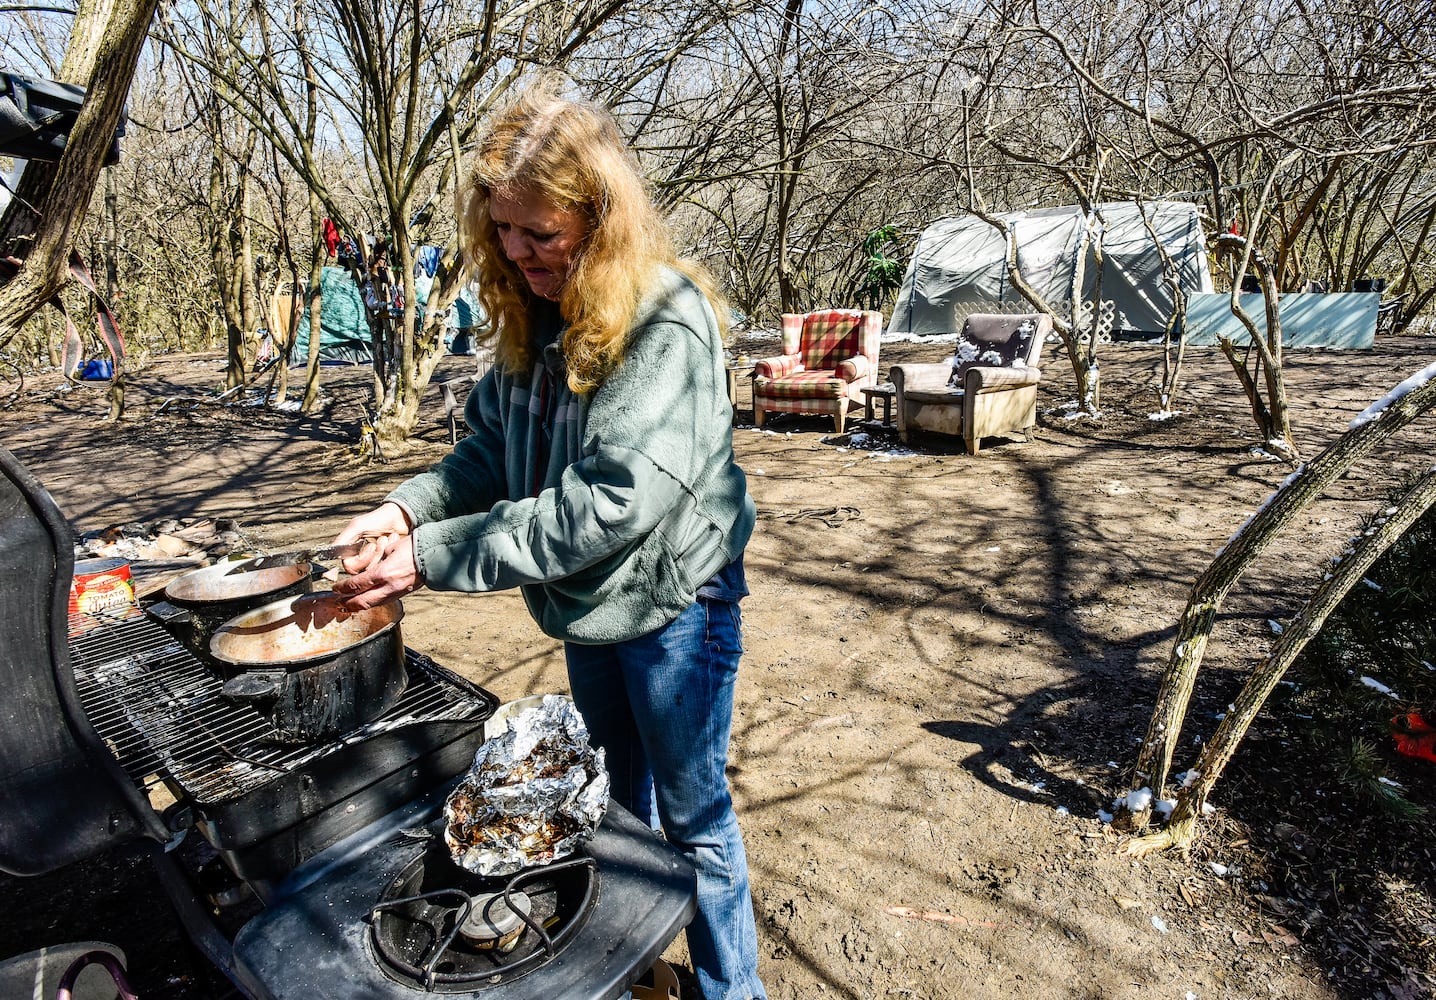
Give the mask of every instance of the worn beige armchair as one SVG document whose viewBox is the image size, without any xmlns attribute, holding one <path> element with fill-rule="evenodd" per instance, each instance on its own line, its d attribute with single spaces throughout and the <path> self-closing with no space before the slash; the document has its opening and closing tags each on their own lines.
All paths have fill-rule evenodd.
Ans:
<svg viewBox="0 0 1436 1000">
<path fill-rule="evenodd" d="M 1039 357 L 1045 339 L 1052 329 L 1051 316 L 1034 314 L 972 314 L 965 320 L 952 362 L 894 365 L 889 374 L 895 389 L 896 421 L 901 439 L 906 443 L 914 429 L 963 436 L 968 453 L 977 455 L 982 438 L 1027 429 L 1035 425 L 1037 386 L 1040 379 Z"/>
</svg>

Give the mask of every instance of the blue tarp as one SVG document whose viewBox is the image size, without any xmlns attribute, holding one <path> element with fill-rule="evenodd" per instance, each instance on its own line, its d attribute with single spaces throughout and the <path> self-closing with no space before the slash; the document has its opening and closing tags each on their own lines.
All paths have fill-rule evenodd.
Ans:
<svg viewBox="0 0 1436 1000">
<path fill-rule="evenodd" d="M 1280 297 L 1278 307 L 1284 347 L 1306 347 L 1352 349 L 1370 349 L 1374 343 L 1380 293 L 1287 293 Z M 1215 346 L 1219 335 L 1232 339 L 1237 346 L 1247 345 L 1249 338 L 1246 329 L 1231 312 L 1229 293 L 1189 295 L 1187 310 L 1187 344 L 1193 346 Z M 1266 330 L 1265 305 L 1261 294 L 1241 294 L 1241 307 L 1264 335 Z"/>
</svg>

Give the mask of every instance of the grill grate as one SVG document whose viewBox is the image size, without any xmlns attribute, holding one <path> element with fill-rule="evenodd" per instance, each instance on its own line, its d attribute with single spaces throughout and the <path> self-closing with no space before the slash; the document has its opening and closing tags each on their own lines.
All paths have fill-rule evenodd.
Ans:
<svg viewBox="0 0 1436 1000">
<path fill-rule="evenodd" d="M 417 723 L 485 718 L 492 708 L 481 691 L 437 666 L 427 657 L 406 649 L 408 686 L 402 699 L 384 715 L 366 726 L 331 741 L 298 746 L 277 744 L 269 740 L 270 725 L 252 706 L 233 703 L 221 695 L 222 680 L 148 615 L 140 614 L 70 636 L 70 653 L 81 701 L 90 722 L 137 786 L 145 790 L 171 779 L 196 801 L 221 802 L 239 798 L 319 757 L 344 751 L 345 747 L 383 731 Z"/>
</svg>

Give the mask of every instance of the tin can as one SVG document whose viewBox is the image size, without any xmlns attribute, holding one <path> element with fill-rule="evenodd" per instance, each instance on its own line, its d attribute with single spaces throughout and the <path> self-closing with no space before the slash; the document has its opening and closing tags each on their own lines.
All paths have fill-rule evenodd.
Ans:
<svg viewBox="0 0 1436 1000">
<path fill-rule="evenodd" d="M 70 589 L 68 608 L 71 633 L 88 629 L 114 618 L 128 617 L 137 606 L 129 561 L 121 558 L 104 558 L 78 561 L 74 565 L 74 573 Z"/>
</svg>

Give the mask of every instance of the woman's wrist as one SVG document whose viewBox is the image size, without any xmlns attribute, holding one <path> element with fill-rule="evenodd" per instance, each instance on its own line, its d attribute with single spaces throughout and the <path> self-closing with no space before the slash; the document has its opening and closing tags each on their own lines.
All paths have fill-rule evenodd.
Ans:
<svg viewBox="0 0 1436 1000">
<path fill-rule="evenodd" d="M 396 518 L 397 524 L 395 531 L 399 534 L 408 534 L 415 528 L 415 519 L 408 507 L 399 501 L 390 499 L 383 502 L 380 507 L 393 507 L 392 515 Z"/>
</svg>

